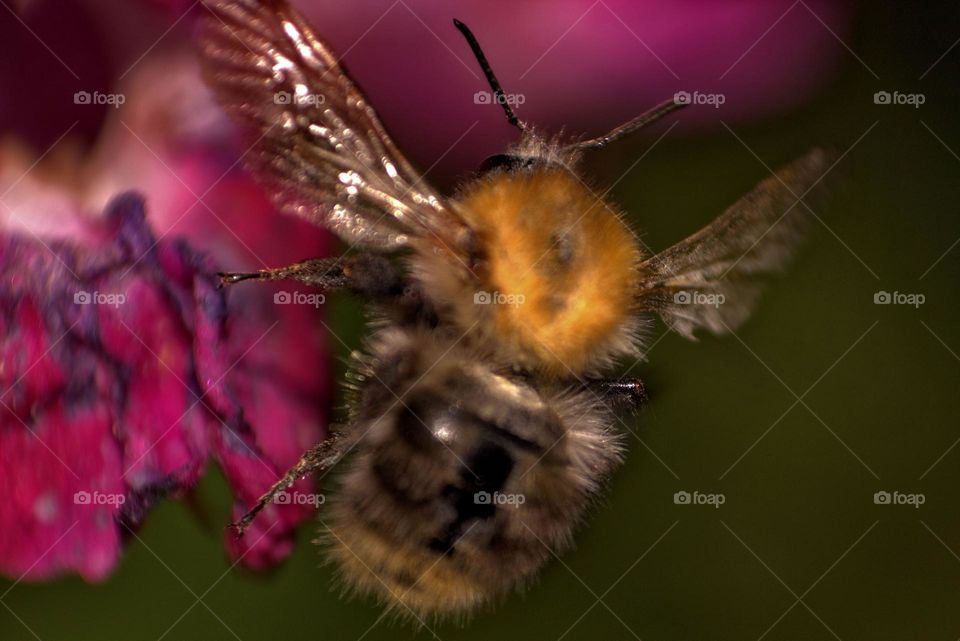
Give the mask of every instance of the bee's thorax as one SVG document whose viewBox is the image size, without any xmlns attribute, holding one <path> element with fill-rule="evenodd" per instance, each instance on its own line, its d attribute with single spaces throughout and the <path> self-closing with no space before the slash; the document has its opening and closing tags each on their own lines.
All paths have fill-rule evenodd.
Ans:
<svg viewBox="0 0 960 641">
<path fill-rule="evenodd" d="M 634 326 L 633 299 L 640 253 L 636 239 L 611 206 L 595 194 L 574 174 L 560 167 L 547 166 L 532 170 L 495 172 L 468 186 L 460 202 L 461 211 L 477 234 L 478 252 L 484 258 L 468 279 L 459 279 L 448 270 L 433 270 L 431 287 L 449 307 L 454 323 L 478 337 L 511 364 L 563 376 L 582 373 L 608 361 L 613 356 L 631 350 Z"/>
</svg>

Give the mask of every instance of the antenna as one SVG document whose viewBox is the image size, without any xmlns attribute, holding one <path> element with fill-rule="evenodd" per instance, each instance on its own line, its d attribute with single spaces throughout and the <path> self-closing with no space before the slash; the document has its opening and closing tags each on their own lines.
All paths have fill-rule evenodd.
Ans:
<svg viewBox="0 0 960 641">
<path fill-rule="evenodd" d="M 634 132 L 658 120 L 664 116 L 680 108 L 687 106 L 688 102 L 679 102 L 675 99 L 662 103 L 612 130 L 603 136 L 570 144 L 565 149 L 585 150 L 590 149 L 601 149 L 610 143 Z"/>
<path fill-rule="evenodd" d="M 455 18 L 453 22 L 455 26 L 464 36 L 478 62 L 493 92 L 494 99 L 503 109 L 509 123 L 517 128 L 523 133 L 526 128 L 513 111 L 505 98 L 505 94 L 476 38 L 468 26 Z"/>
</svg>

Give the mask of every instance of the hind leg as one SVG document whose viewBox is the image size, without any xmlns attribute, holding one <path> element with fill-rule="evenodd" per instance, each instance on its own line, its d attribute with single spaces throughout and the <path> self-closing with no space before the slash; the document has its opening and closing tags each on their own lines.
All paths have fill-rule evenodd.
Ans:
<svg viewBox="0 0 960 641">
<path fill-rule="evenodd" d="M 609 403 L 617 412 L 636 414 L 647 401 L 648 397 L 644 383 L 638 378 L 627 378 L 618 379 L 588 379 L 584 381 L 584 388 L 591 392 L 602 400 Z"/>
</svg>

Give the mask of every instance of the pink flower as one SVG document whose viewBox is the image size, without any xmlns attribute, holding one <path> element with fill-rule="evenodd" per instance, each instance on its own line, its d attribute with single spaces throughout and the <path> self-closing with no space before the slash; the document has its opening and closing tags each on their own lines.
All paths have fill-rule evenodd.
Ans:
<svg viewBox="0 0 960 641">
<path fill-rule="evenodd" d="M 238 517 L 306 449 L 323 438 L 330 398 L 327 338 L 322 332 L 321 311 L 304 305 L 273 305 L 276 287 L 241 287 L 226 293 L 215 288 L 214 271 L 282 265 L 329 251 L 328 235 L 307 223 L 278 215 L 244 170 L 224 119 L 209 98 L 186 51 L 179 49 L 147 55 L 123 81 L 124 105 L 108 114 L 89 152 L 77 147 L 71 134 L 41 159 L 17 140 L 0 144 L 0 316 L 4 343 L 0 371 L 0 491 L 15 498 L 0 509 L 0 573 L 35 581 L 72 571 L 92 580 L 103 578 L 117 565 L 128 528 L 135 529 L 159 499 L 181 495 L 198 481 L 210 460 L 221 467 L 235 495 L 234 517 Z M 304 504 L 274 507 L 242 540 L 224 532 L 228 553 L 254 568 L 267 568 L 290 553 L 295 527 L 313 512 Z M 145 195 L 147 206 L 131 195 L 107 204 L 118 193 L 131 189 Z M 88 304 L 74 303 L 74 295 L 102 296 Z M 297 491 L 310 492 L 310 484 L 302 482 Z"/>
<path fill-rule="evenodd" d="M 214 263 L 182 241 L 155 238 L 148 227 L 141 197 L 129 193 L 114 200 L 96 232 L 104 240 L 78 245 L 7 233 L 0 234 L 0 352 L 4 366 L 0 373 L 0 446 L 5 462 L 0 468 L 0 487 L 7 499 L 0 503 L 0 572 L 34 581 L 73 571 L 92 581 L 106 577 L 116 565 L 126 529 L 135 529 L 158 499 L 183 493 L 197 482 L 211 458 L 221 467 L 237 499 L 234 512 L 237 517 L 321 434 L 318 407 L 282 376 L 283 364 L 269 364 L 248 352 L 248 337 L 228 327 L 225 293 L 218 289 Z M 309 505 L 275 505 L 256 531 L 238 542 L 229 536 L 230 552 L 255 568 L 267 567 L 289 554 L 294 528 L 311 514 Z M 297 490 L 310 493 L 310 484 L 302 480 Z"/>
</svg>

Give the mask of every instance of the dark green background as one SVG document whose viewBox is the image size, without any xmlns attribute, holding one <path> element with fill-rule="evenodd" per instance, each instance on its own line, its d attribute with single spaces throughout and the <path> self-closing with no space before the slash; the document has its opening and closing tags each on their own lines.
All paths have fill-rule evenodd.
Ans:
<svg viewBox="0 0 960 641">
<path fill-rule="evenodd" d="M 879 81 L 850 54 L 836 80 L 808 108 L 762 123 L 725 130 L 699 138 L 666 137 L 613 191 L 652 248 L 663 248 L 699 227 L 768 173 L 746 145 L 772 168 L 818 142 L 846 149 L 873 127 L 838 165 L 832 197 L 816 211 L 826 223 L 784 277 L 773 282 L 751 321 L 735 336 L 692 343 L 667 335 L 633 371 L 650 379 L 654 399 L 638 420 L 629 459 L 579 538 L 578 548 L 548 567 L 538 585 L 462 627 L 430 624 L 442 639 L 631 639 L 797 639 L 956 639 L 960 634 L 960 448 L 948 451 L 960 436 L 960 332 L 958 326 L 960 247 L 946 253 L 960 236 L 960 120 L 958 116 L 959 45 L 922 80 L 918 77 L 960 37 L 960 10 L 914 8 L 914 3 L 868 3 L 849 44 L 880 77 Z M 93 587 L 73 577 L 45 585 L 17 584 L 3 599 L 42 639 L 164 639 L 213 640 L 238 639 L 398 639 L 432 634 L 384 619 L 371 602 L 342 600 L 333 592 L 331 568 L 322 567 L 307 525 L 292 560 L 266 578 L 229 570 L 218 531 L 203 529 L 184 504 L 167 502 L 152 514 L 111 581 Z M 654 133 L 610 149 L 591 170 L 600 184 L 613 182 L 652 143 Z M 211 523 L 225 522 L 229 501 L 226 486 L 215 472 L 200 487 L 201 502 L 212 506 Z M 332 328 L 341 336 L 358 339 L 358 309 L 337 297 Z M 874 91 L 922 92 L 927 100 L 921 108 L 874 105 Z M 724 493 L 722 508 L 674 505 L 677 490 Z M 925 294 L 921 308 L 873 305 L 876 290 Z M 923 493 L 923 507 L 874 505 L 877 490 Z M 0 610 L 0 640 L 33 639 L 8 611 Z"/>
</svg>

